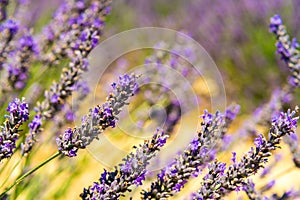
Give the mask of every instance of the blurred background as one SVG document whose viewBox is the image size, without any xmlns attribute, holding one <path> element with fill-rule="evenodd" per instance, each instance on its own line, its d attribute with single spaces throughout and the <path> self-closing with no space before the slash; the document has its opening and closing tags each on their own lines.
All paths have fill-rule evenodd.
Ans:
<svg viewBox="0 0 300 200">
<path fill-rule="evenodd" d="M 208 53 L 213 59 L 222 73 L 228 97 L 232 100 L 238 101 L 242 106 L 243 112 L 252 109 L 270 96 L 272 90 L 280 85 L 286 78 L 283 74 L 287 74 L 287 69 L 275 52 L 275 39 L 268 29 L 269 22 L 269 18 L 275 14 L 280 14 L 291 36 L 296 38 L 299 34 L 299 28 L 300 23 L 299 16 L 300 3 L 296 0 L 280 0 L 264 1 L 254 0 L 228 1 L 216 0 L 212 1 L 206 0 L 189 0 L 185 1 L 175 0 L 154 0 L 150 1 L 142 0 L 121 0 L 113 2 L 112 12 L 107 21 L 107 25 L 104 32 L 103 40 L 116 34 L 131 29 L 141 27 L 162 27 L 184 32 L 189 35 L 203 46 Z M 37 25 L 36 30 L 39 31 L 41 26 L 49 20 L 53 12 L 62 1 L 58 0 L 49 1 L 41 1 L 33 1 L 32 6 L 32 12 L 36 17 Z"/>
</svg>

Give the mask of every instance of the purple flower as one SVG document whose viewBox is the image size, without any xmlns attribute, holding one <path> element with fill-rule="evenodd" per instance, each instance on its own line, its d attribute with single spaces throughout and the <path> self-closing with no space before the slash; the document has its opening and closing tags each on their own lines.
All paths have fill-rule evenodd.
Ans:
<svg viewBox="0 0 300 200">
<path fill-rule="evenodd" d="M 264 164 L 268 161 L 268 157 L 271 157 L 271 152 L 278 148 L 279 148 L 280 139 L 284 136 L 293 133 L 296 127 L 297 123 L 299 117 L 295 117 L 296 111 L 292 111 L 288 110 L 286 113 L 282 113 L 275 119 L 273 119 L 272 126 L 269 131 L 269 138 L 265 139 L 262 135 L 256 141 L 256 148 L 251 147 L 250 151 L 241 158 L 240 162 L 235 162 L 229 166 L 227 172 L 222 174 L 217 174 L 209 179 L 205 177 L 198 192 L 195 196 L 200 196 L 205 199 L 211 198 L 214 196 L 220 198 L 224 196 L 232 191 L 234 191 L 239 187 L 243 186 L 245 179 L 256 173 L 259 169 L 264 167 Z M 209 175 L 216 173 L 214 168 L 210 168 L 208 173 Z"/>
<path fill-rule="evenodd" d="M 172 196 L 176 193 L 180 191 L 191 177 L 197 176 L 202 169 L 211 161 L 216 157 L 216 151 L 220 148 L 219 143 L 221 141 L 226 129 L 229 124 L 225 122 L 225 116 L 218 112 L 214 115 L 210 114 L 206 109 L 204 112 L 202 125 L 197 137 L 193 139 L 186 149 L 182 153 L 178 154 L 176 158 L 166 167 L 160 171 L 155 181 L 151 183 L 151 188 L 147 190 L 143 190 L 142 195 L 142 199 L 155 199 L 168 198 Z"/>
<path fill-rule="evenodd" d="M 202 116 L 204 123 L 210 125 L 212 123 L 213 119 L 213 115 L 211 114 L 206 110 L 204 110 L 204 115 Z"/>
<path fill-rule="evenodd" d="M 35 130 L 39 128 L 42 124 L 42 117 L 40 115 L 36 115 L 35 117 L 34 115 L 34 118 L 31 123 L 28 124 L 30 125 L 28 125 L 31 130 Z"/>
<path fill-rule="evenodd" d="M 199 144 L 198 138 L 194 138 L 192 142 L 191 143 L 191 149 L 192 151 L 196 151 L 199 147 L 200 143 Z"/>
<path fill-rule="evenodd" d="M 17 112 L 18 108 L 18 101 L 20 100 L 16 99 L 14 100 L 16 101 L 9 102 L 8 106 L 7 111 L 11 113 Z"/>
<path fill-rule="evenodd" d="M 38 46 L 36 42 L 32 36 L 28 34 L 23 36 L 19 39 L 19 43 L 20 47 L 18 48 L 25 49 L 30 49 L 30 51 L 31 51 L 37 55 L 39 54 L 39 51 Z"/>
<path fill-rule="evenodd" d="M 50 102 L 56 104 L 54 103 L 58 103 L 59 99 L 59 96 L 58 95 L 54 93 L 51 97 L 50 100 Z"/>
<path fill-rule="evenodd" d="M 165 145 L 166 141 L 167 138 L 165 137 L 160 138 L 158 140 L 160 148 L 161 147 Z"/>
<path fill-rule="evenodd" d="M 290 41 L 290 37 L 287 32 L 285 28 L 279 15 L 274 15 L 270 20 L 270 31 L 274 33 L 276 35 L 277 41 L 276 45 L 277 49 L 277 52 L 281 55 L 281 59 L 284 60 L 288 67 L 291 73 L 291 75 L 289 79 L 289 82 L 292 87 L 297 87 L 299 86 L 300 74 L 299 67 L 300 63 L 299 61 L 300 53 L 298 49 L 299 48 L 299 44 L 295 38 Z"/>
<path fill-rule="evenodd" d="M 103 21 L 99 19 L 95 19 L 93 25 L 95 26 L 93 27 L 100 28 L 104 26 L 104 21 Z"/>
<path fill-rule="evenodd" d="M 217 161 L 213 162 L 208 165 L 208 169 L 210 173 L 208 173 L 204 176 L 200 191 L 205 190 L 207 189 L 205 188 L 219 188 L 220 183 L 220 179 L 224 174 L 226 169 L 226 165 L 225 163 L 215 162 Z M 200 192 L 192 194 L 192 199 L 216 199 L 221 197 L 217 194 L 215 194 L 209 190 L 208 189 L 205 193 L 205 194 Z"/>
<path fill-rule="evenodd" d="M 41 115 L 43 120 L 48 120 L 53 118 L 56 113 L 60 111 L 63 104 L 68 97 L 72 94 L 74 87 L 80 79 L 83 72 L 87 70 L 89 64 L 87 58 L 89 54 L 95 46 L 94 38 L 98 38 L 99 39 L 102 34 L 102 27 L 97 28 L 91 25 L 96 18 L 104 20 L 105 13 L 102 12 L 106 7 L 110 5 L 111 1 L 97 2 L 94 6 L 95 12 L 91 12 L 91 8 L 87 5 L 86 9 L 81 10 L 76 3 L 72 1 L 73 2 L 68 2 L 62 5 L 55 14 L 53 19 L 48 26 L 54 33 L 55 37 L 55 43 L 54 48 L 50 51 L 48 51 L 54 41 L 45 41 L 45 38 L 41 36 L 40 43 L 40 49 L 50 52 L 43 56 L 43 60 L 45 64 L 51 65 L 58 64 L 60 60 L 64 60 L 64 58 L 70 60 L 68 68 L 63 69 L 60 79 L 57 83 L 53 83 L 49 90 L 45 91 L 45 98 L 36 108 L 37 115 Z M 39 128 L 35 130 L 32 130 L 22 145 L 23 149 L 22 154 L 24 155 L 30 152 L 36 140 L 37 134 L 43 131 Z M 82 32 L 87 33 L 87 40 L 83 42 L 78 36 L 80 36 Z M 68 26 L 69 19 L 75 16 L 74 24 Z M 60 100 L 57 103 L 56 100 Z M 94 134 L 94 130 L 91 134 Z M 79 143 L 78 145 L 82 147 Z"/>
<path fill-rule="evenodd" d="M 143 173 L 134 180 L 134 184 L 137 186 L 138 186 L 142 185 L 142 181 L 146 180 L 145 179 L 145 172 Z"/>
<path fill-rule="evenodd" d="M 260 148 L 263 144 L 264 146 L 264 142 L 263 137 L 264 136 L 260 135 L 256 138 L 255 137 L 254 143 L 257 149 L 258 148 Z"/>
<path fill-rule="evenodd" d="M 225 114 L 225 116 L 228 120 L 233 121 L 236 117 L 236 116 L 240 111 L 240 106 L 238 105 L 233 106 L 235 105 L 233 105 L 226 109 Z"/>
<path fill-rule="evenodd" d="M 107 15 L 111 13 L 111 6 L 109 6 L 105 8 L 105 14 Z"/>
<path fill-rule="evenodd" d="M 82 42 L 83 42 L 87 41 L 89 34 L 87 29 L 81 33 L 80 38 Z"/>
<path fill-rule="evenodd" d="M 89 114 L 83 117 L 81 126 L 72 130 L 73 131 L 71 137 L 69 137 L 70 133 L 70 128 L 63 134 L 59 135 L 56 139 L 59 151 L 65 155 L 71 157 L 76 156 L 76 152 L 80 149 L 86 148 L 93 140 L 98 138 L 98 135 L 104 131 L 108 127 L 114 128 L 116 124 L 118 114 L 121 112 L 122 107 L 126 105 L 129 98 L 134 95 L 137 87 L 137 80 L 138 76 L 134 74 L 128 75 L 127 74 L 123 76 L 120 76 L 119 81 L 108 97 L 106 102 L 101 106 L 99 105 L 94 108 L 90 110 Z M 165 142 L 164 138 L 159 139 L 159 144 L 163 145 Z"/>
<path fill-rule="evenodd" d="M 96 34 L 92 34 L 91 36 L 91 40 L 92 46 L 93 48 L 97 46 L 99 42 L 99 38 Z"/>
<path fill-rule="evenodd" d="M 84 9 L 85 7 L 85 5 L 83 1 L 80 1 L 76 2 L 76 5 L 78 9 Z"/>
<path fill-rule="evenodd" d="M 276 33 L 279 26 L 282 25 L 282 20 L 280 16 L 278 15 L 274 15 L 270 20 L 270 31 L 274 33 Z"/>
<path fill-rule="evenodd" d="M 13 152 L 16 147 L 16 143 L 19 137 L 19 133 L 21 130 L 19 129 L 22 124 L 28 120 L 29 116 L 28 105 L 24 100 L 24 98 L 21 100 L 16 98 L 15 100 L 9 103 L 7 110 L 7 111 L 11 114 L 7 116 L 7 120 L 5 121 L 1 127 L 0 138 L 0 161 L 4 159 L 4 158 L 8 158 L 12 156 Z"/>
<path fill-rule="evenodd" d="M 127 191 L 131 191 L 130 186 L 134 185 L 138 186 L 142 184 L 145 179 L 146 168 L 149 163 L 150 159 L 154 157 L 160 149 L 162 147 L 160 142 L 161 138 L 165 138 L 167 137 L 162 131 L 161 133 L 158 128 L 157 131 L 151 139 L 147 140 L 142 144 L 135 148 L 135 152 L 130 153 L 127 157 L 123 159 L 124 163 L 122 163 L 115 167 L 113 171 L 109 172 L 105 170 L 100 177 L 99 182 L 95 183 L 87 188 L 86 187 L 81 195 L 80 195 L 82 199 L 117 199 Z"/>
<path fill-rule="evenodd" d="M 26 84 L 27 80 L 29 76 L 29 70 L 28 70 L 33 60 L 34 54 L 37 55 L 39 52 L 37 45 L 35 41 L 31 35 L 27 32 L 24 33 L 18 41 L 17 46 L 13 48 L 15 50 L 8 52 L 11 53 L 13 57 L 14 55 L 14 60 L 7 60 L 10 61 L 6 63 L 8 73 L 7 80 L 11 89 L 15 89 L 20 90 L 24 88 Z"/>
<path fill-rule="evenodd" d="M 12 115 L 18 115 L 18 117 L 20 120 L 20 122 L 24 122 L 28 120 L 29 116 L 28 105 L 25 101 L 24 98 L 21 100 L 20 101 L 17 97 L 14 101 L 10 102 L 9 102 L 7 110 Z M 16 122 L 19 123 L 19 121 Z"/>
<path fill-rule="evenodd" d="M 74 121 L 75 120 L 75 116 L 74 112 L 73 112 L 70 110 L 68 110 L 65 115 L 66 120 L 70 122 Z"/>
<path fill-rule="evenodd" d="M 57 10 L 54 16 L 52 21 L 48 25 L 46 34 L 40 37 L 41 48 L 45 50 L 45 62 L 56 65 L 60 63 L 61 58 L 66 58 L 71 59 L 75 57 L 77 51 L 82 51 L 83 55 L 87 54 L 97 45 L 104 26 L 105 17 L 108 13 L 105 11 L 110 5 L 111 1 L 103 1 L 99 2 L 91 1 L 72 1 L 64 4 Z M 47 50 L 54 42 L 55 45 L 52 51 L 48 53 Z"/>
<path fill-rule="evenodd" d="M 236 152 L 232 152 L 232 158 L 231 159 L 232 163 L 236 163 Z"/>
<path fill-rule="evenodd" d="M 14 20 L 10 19 L 7 20 L 7 21 L 0 25 L 0 32 L 1 32 L 5 29 L 9 30 L 10 34 L 14 35 L 18 32 L 19 28 L 19 26 Z"/>
<path fill-rule="evenodd" d="M 183 180 L 182 182 L 176 184 L 173 189 L 174 190 L 177 192 L 179 192 L 184 186 L 187 182 L 187 180 Z"/>
<path fill-rule="evenodd" d="M 50 27 L 46 26 L 47 27 L 43 27 L 42 32 L 46 37 L 47 40 L 52 41 L 55 39 L 55 33 L 54 32 Z"/>
</svg>

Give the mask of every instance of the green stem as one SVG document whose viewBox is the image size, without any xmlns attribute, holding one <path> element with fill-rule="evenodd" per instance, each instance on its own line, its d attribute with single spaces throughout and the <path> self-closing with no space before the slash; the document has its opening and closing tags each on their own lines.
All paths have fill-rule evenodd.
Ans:
<svg viewBox="0 0 300 200">
<path fill-rule="evenodd" d="M 4 197 L 6 193 L 25 179 L 25 178 L 33 173 L 46 164 L 52 160 L 60 155 L 60 152 L 59 152 L 55 153 L 55 154 L 51 156 L 40 164 L 26 173 L 24 174 L 15 181 L 12 185 L 7 188 L 6 189 L 2 194 L 1 192 L 0 199 Z"/>
</svg>

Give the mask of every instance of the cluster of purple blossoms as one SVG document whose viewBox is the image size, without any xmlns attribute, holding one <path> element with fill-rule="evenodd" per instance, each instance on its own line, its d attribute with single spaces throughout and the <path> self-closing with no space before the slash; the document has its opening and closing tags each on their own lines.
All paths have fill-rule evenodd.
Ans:
<svg viewBox="0 0 300 200">
<path fill-rule="evenodd" d="M 147 140 L 142 144 L 135 148 L 135 153 L 132 152 L 123 159 L 124 162 L 115 167 L 113 171 L 109 172 L 105 170 L 101 175 L 99 181 L 88 187 L 89 188 L 84 188 L 84 192 L 80 195 L 82 199 L 88 200 L 99 199 L 118 199 L 126 193 L 131 191 L 130 187 L 133 185 L 140 186 L 145 179 L 146 172 L 146 168 L 150 161 L 166 143 L 167 136 L 161 131 L 158 128 L 156 132 L 151 139 Z"/>
<path fill-rule="evenodd" d="M 276 35 L 277 39 L 277 51 L 285 62 L 289 68 L 292 76 L 290 79 L 289 84 L 285 84 L 282 88 L 275 89 L 272 94 L 270 100 L 262 106 L 257 108 L 252 115 L 251 118 L 245 121 L 243 127 L 242 125 L 238 131 L 239 133 L 236 139 L 240 140 L 244 136 L 249 136 L 253 137 L 257 136 L 256 126 L 259 125 L 266 127 L 270 125 L 272 121 L 272 117 L 278 116 L 283 108 L 291 103 L 294 94 L 297 88 L 296 80 L 298 75 L 299 61 L 299 51 L 297 46 L 296 38 L 292 44 L 289 40 L 290 37 L 287 33 L 281 19 L 279 15 L 276 15 L 271 18 L 270 22 L 270 31 Z M 284 137 L 284 141 L 290 146 L 290 150 L 294 157 L 294 162 L 296 166 L 299 166 L 300 158 L 300 149 L 298 146 L 298 139 L 295 133 Z"/>
<path fill-rule="evenodd" d="M 38 37 L 41 42 L 41 46 L 45 51 L 43 59 L 46 64 L 55 65 L 60 63 L 60 61 L 66 58 L 71 58 L 76 57 L 75 50 L 85 49 L 85 51 L 89 51 L 97 45 L 99 41 L 99 37 L 102 33 L 105 18 L 110 12 L 110 8 L 111 0 L 90 1 L 76 0 L 73 0 L 63 3 L 53 16 L 53 20 L 44 28 L 43 34 Z M 52 46 L 52 50 L 49 52 L 46 51 L 49 46 Z"/>
<path fill-rule="evenodd" d="M 194 199 L 220 199 L 224 196 L 232 191 L 238 190 L 245 184 L 245 179 L 254 174 L 258 172 L 259 169 L 264 167 L 264 165 L 268 160 L 274 150 L 280 147 L 279 145 L 280 141 L 283 136 L 292 134 L 297 126 L 297 122 L 299 117 L 295 117 L 296 111 L 291 111 L 289 109 L 287 113 L 281 113 L 278 117 L 273 119 L 271 128 L 270 129 L 268 139 L 261 135 L 254 140 L 255 148 L 252 147 L 249 152 L 242 157 L 240 162 L 236 162 L 235 153 L 232 159 L 233 163 L 228 168 L 225 172 L 225 167 L 222 167 L 223 170 L 218 171 L 219 166 L 224 165 L 224 163 L 216 162 L 213 167 L 210 167 L 208 174 L 204 178 L 200 188 L 198 192 L 194 194 Z"/>
<path fill-rule="evenodd" d="M 24 122 L 26 122 L 29 118 L 28 104 L 24 101 L 24 99 L 21 100 L 16 98 L 15 100 L 9 103 L 7 110 L 10 114 L 6 116 L 6 119 L 1 127 L 0 140 L 0 161 L 4 159 L 4 158 L 8 158 L 12 156 L 13 152 L 16 147 L 16 143 L 19 137 L 20 127 Z"/>
<path fill-rule="evenodd" d="M 13 10 L 13 14 L 3 21 L 0 25 L 0 42 L 0 64 L 1 62 L 0 70 L 6 69 L 6 80 L 2 82 L 2 86 L 1 90 L 7 92 L 13 93 L 17 90 L 20 90 L 24 88 L 26 83 L 29 76 L 29 69 L 34 59 L 39 53 L 39 49 L 30 29 L 26 24 L 22 23 L 23 22 L 19 14 L 25 10 L 23 6 L 27 5 L 26 1 L 17 1 L 14 9 Z M 8 0 L 7 2 L 6 7 L 8 4 Z"/>
<path fill-rule="evenodd" d="M 80 127 L 72 129 L 70 128 L 65 131 L 65 133 L 60 135 L 56 140 L 58 147 L 59 151 L 65 155 L 70 157 L 74 157 L 79 149 L 84 149 L 88 145 L 102 133 L 106 128 L 110 127 L 114 128 L 119 114 L 124 106 L 129 103 L 127 101 L 136 91 L 138 86 L 137 81 L 138 76 L 134 74 L 129 75 L 125 74 L 124 76 L 119 76 L 119 82 L 112 84 L 113 89 L 108 97 L 106 102 L 102 106 L 98 105 L 94 109 L 90 109 L 90 113 L 82 118 L 82 122 Z"/>
<path fill-rule="evenodd" d="M 12 49 L 12 45 L 11 44 L 14 37 L 17 33 L 19 29 L 19 25 L 18 24 L 15 20 L 9 19 L 8 20 L 0 24 L 0 40 L 2 41 L 0 44 L 0 72 L 5 66 L 5 61 L 7 57 Z"/>
<path fill-rule="evenodd" d="M 6 39 L 6 43 L 7 43 L 13 39 L 12 37 L 17 34 L 18 30 L 19 30 L 19 26 L 17 22 L 16 21 L 12 19 L 8 19 L 8 20 L 2 23 L 1 23 L 0 27 L 1 37 L 2 39 Z M 4 46 L 3 44 L 2 49 Z"/>
<path fill-rule="evenodd" d="M 299 86 L 300 60 L 300 53 L 299 48 L 300 46 L 295 37 L 290 42 L 290 37 L 287 32 L 280 16 L 275 14 L 270 20 L 270 31 L 276 35 L 277 42 L 276 44 L 277 48 L 277 52 L 281 55 L 282 60 L 284 60 L 290 70 L 291 74 L 289 81 L 289 86 L 285 87 L 285 90 L 282 90 L 280 97 L 278 103 L 281 107 L 289 102 L 295 91 Z M 285 143 L 287 143 L 293 156 L 293 160 L 296 166 L 296 167 L 300 167 L 300 149 L 298 144 L 299 140 L 296 134 L 292 134 L 289 136 L 285 136 L 284 139 Z M 272 117 L 276 115 L 273 111 Z M 280 109 L 277 109 L 277 113 L 278 111 Z"/>
<path fill-rule="evenodd" d="M 151 188 L 142 192 L 142 199 L 164 199 L 168 198 L 172 196 L 181 190 L 191 177 L 197 177 L 201 170 L 205 168 L 209 162 L 216 158 L 216 153 L 220 148 L 220 141 L 223 137 L 229 124 L 234 120 L 239 109 L 239 106 L 232 106 L 225 111 L 225 115 L 218 112 L 214 115 L 211 114 L 205 111 L 203 117 L 202 115 L 203 121 L 201 124 L 201 129 L 198 133 L 198 136 L 195 138 L 193 140 L 182 153 L 177 156 L 173 162 L 168 166 L 160 171 L 155 181 L 151 183 Z"/>
<path fill-rule="evenodd" d="M 72 23 L 66 31 L 65 33 L 65 37 L 60 38 L 54 45 L 62 43 L 69 48 L 65 50 L 72 56 L 66 58 L 70 58 L 69 67 L 64 69 L 61 75 L 61 77 L 58 83 L 54 82 L 49 91 L 45 91 L 45 100 L 38 104 L 35 110 L 37 114 L 35 118 L 45 120 L 53 118 L 55 114 L 59 112 L 66 99 L 72 94 L 74 87 L 80 79 L 82 73 L 88 69 L 89 64 L 87 57 L 91 51 L 98 43 L 99 39 L 102 34 L 105 16 L 110 13 L 106 10 L 110 5 L 111 1 L 107 0 L 101 1 L 92 1 L 84 11 L 82 14 L 76 15 Z M 37 135 L 41 130 L 42 123 L 36 124 L 33 120 L 29 125 L 35 129 L 30 128 L 30 131 L 22 145 L 22 151 L 24 155 L 30 152 L 34 144 L 35 144 Z M 54 55 L 65 55 L 65 53 L 60 52 Z M 54 60 L 62 58 L 55 56 Z M 84 33 L 84 38 L 79 36 Z M 56 45 L 52 48 L 55 49 Z"/>
<path fill-rule="evenodd" d="M 38 55 L 39 54 L 39 50 L 36 42 L 31 35 L 32 34 L 26 33 L 18 40 L 18 45 L 15 50 L 10 53 L 14 58 L 14 61 L 13 61 L 7 65 L 8 77 L 8 82 L 11 88 L 14 89 L 19 90 L 24 88 L 29 75 L 28 76 L 28 71 L 32 61 L 34 55 Z"/>
<path fill-rule="evenodd" d="M 291 42 L 290 37 L 287 32 L 285 27 L 282 22 L 282 20 L 279 15 L 274 15 L 270 20 L 270 31 L 274 33 L 276 35 L 277 41 L 277 51 L 281 56 L 282 60 L 284 60 L 287 64 L 292 74 L 289 81 L 292 86 L 299 87 L 300 71 L 299 72 L 300 66 L 300 55 L 299 48 L 300 46 L 296 39 L 297 38 L 293 38 Z"/>
</svg>

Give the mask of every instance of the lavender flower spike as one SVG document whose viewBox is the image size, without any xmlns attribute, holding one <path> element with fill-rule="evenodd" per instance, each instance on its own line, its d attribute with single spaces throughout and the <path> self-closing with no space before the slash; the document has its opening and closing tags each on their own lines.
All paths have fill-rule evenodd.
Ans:
<svg viewBox="0 0 300 200">
<path fill-rule="evenodd" d="M 28 120 L 29 116 L 28 105 L 29 104 L 25 103 L 24 99 L 21 100 L 16 98 L 15 100 L 9 103 L 7 110 L 10 114 L 5 121 L 1 127 L 0 138 L 0 161 L 4 159 L 4 158 L 8 158 L 12 156 L 13 152 L 13 151 L 16 147 L 16 141 L 18 140 L 20 131 L 19 128 L 24 122 Z"/>
<path fill-rule="evenodd" d="M 232 191 L 239 190 L 245 183 L 245 179 L 256 173 L 259 169 L 264 167 L 264 164 L 268 161 L 268 157 L 271 157 L 271 152 L 278 148 L 279 148 L 280 139 L 284 136 L 293 133 L 295 128 L 297 127 L 297 122 L 299 117 L 295 117 L 296 111 L 292 111 L 288 110 L 287 113 L 282 113 L 272 121 L 272 126 L 269 132 L 269 138 L 265 139 L 263 135 L 261 135 L 255 139 L 255 148 L 252 147 L 248 153 L 243 156 L 240 162 L 236 162 L 233 158 L 233 164 L 229 166 L 228 170 L 225 173 L 224 171 L 218 172 L 216 167 L 224 164 L 217 162 L 214 167 L 210 167 L 208 174 L 204 177 L 203 182 L 200 189 L 193 197 L 195 199 L 220 199 L 224 196 Z"/>
<path fill-rule="evenodd" d="M 239 109 L 239 106 L 232 106 L 226 110 L 225 116 L 219 112 L 213 115 L 205 111 L 203 116 L 202 129 L 198 132 L 198 136 L 190 143 L 183 153 L 179 154 L 171 164 L 165 168 L 157 175 L 157 179 L 151 184 L 151 188 L 142 192 L 142 199 L 164 199 L 168 198 L 181 190 L 187 182 L 192 176 L 198 176 L 199 172 L 211 161 L 215 158 L 216 151 L 220 148 L 220 144 L 228 126 L 232 121 L 235 117 Z"/>
<path fill-rule="evenodd" d="M 137 82 L 138 75 L 133 74 L 129 75 L 125 74 L 124 76 L 119 76 L 119 83 L 112 83 L 113 90 L 108 97 L 106 102 L 102 106 L 98 105 L 94 109 L 90 109 L 89 114 L 83 117 L 82 123 L 80 127 L 72 129 L 70 128 L 66 130 L 64 134 L 60 135 L 56 140 L 60 152 L 69 157 L 74 157 L 79 149 L 84 149 L 88 145 L 95 139 L 97 139 L 99 134 L 103 132 L 106 128 L 111 127 L 115 127 L 116 120 L 118 119 L 118 115 L 124 105 L 128 104 L 127 100 L 132 96 L 133 96 L 138 87 Z"/>
<path fill-rule="evenodd" d="M 274 15 L 270 20 L 270 31 L 274 33 L 276 35 L 277 41 L 277 51 L 281 56 L 281 58 L 285 61 L 289 68 L 291 72 L 292 76 L 291 76 L 289 81 L 291 85 L 295 87 L 299 87 L 300 85 L 300 54 L 299 50 L 300 44 L 296 41 L 295 37 L 291 42 L 290 40 L 290 36 L 288 35 L 286 30 L 279 15 Z"/>
<path fill-rule="evenodd" d="M 115 167 L 115 170 L 111 172 L 104 171 L 101 175 L 99 182 L 95 182 L 92 186 L 86 187 L 81 195 L 80 195 L 82 199 L 119 199 L 120 196 L 124 196 L 124 193 L 131 190 L 129 187 L 133 185 L 140 186 L 145 178 L 146 171 L 146 167 L 149 163 L 149 160 L 155 156 L 162 146 L 166 143 L 167 135 L 166 135 L 158 129 L 157 131 L 151 139 L 146 141 L 138 147 L 133 147 L 136 148 L 135 153 L 130 153 L 127 157 L 123 159 L 124 162 Z"/>
<path fill-rule="evenodd" d="M 10 89 L 20 90 L 24 88 L 26 85 L 27 80 L 29 76 L 29 69 L 32 62 L 32 59 L 34 56 L 39 54 L 39 50 L 38 50 L 36 42 L 33 38 L 29 32 L 23 35 L 19 40 L 17 49 L 14 51 L 10 53 L 16 57 L 16 58 L 13 62 L 9 63 L 8 64 L 7 68 L 8 74 L 7 81 L 10 85 Z"/>
<path fill-rule="evenodd" d="M 20 27 L 19 23 L 12 19 L 9 19 L 0 24 L 0 67 L 0 72 L 6 65 L 6 61 L 9 55 L 13 48 L 13 42 L 12 42 L 15 36 L 18 32 L 20 28 Z"/>
<path fill-rule="evenodd" d="M 69 42 L 67 46 L 70 46 L 70 53 L 72 54 L 70 63 L 68 68 L 64 68 L 61 74 L 60 82 L 56 83 L 54 82 L 49 91 L 45 91 L 45 98 L 42 102 L 37 105 L 36 109 L 35 109 L 37 113 L 33 120 L 38 119 L 38 124 L 34 120 L 29 124 L 30 132 L 27 136 L 25 141 L 22 145 L 22 154 L 24 155 L 28 154 L 31 150 L 36 141 L 37 134 L 41 132 L 42 121 L 52 119 L 55 114 L 60 111 L 62 106 L 64 102 L 72 93 L 76 84 L 77 84 L 81 77 L 82 73 L 88 69 L 89 63 L 87 58 L 90 52 L 95 48 L 99 41 L 99 39 L 103 32 L 103 25 L 99 27 L 99 23 L 98 17 L 96 20 L 92 15 L 83 17 L 93 21 L 87 25 L 90 25 L 81 30 L 83 35 L 84 32 L 84 37 L 78 37 L 77 31 L 73 32 L 73 37 L 67 42 Z M 110 1 L 104 0 L 100 2 L 95 2 L 92 7 L 94 10 L 88 13 L 96 13 L 100 10 L 105 10 L 110 7 Z M 75 27 L 80 25 L 80 19 L 77 19 L 78 23 Z M 102 12 L 97 14 L 102 15 Z"/>
</svg>

